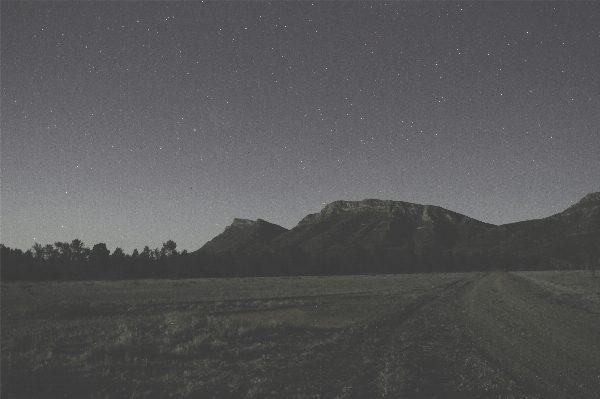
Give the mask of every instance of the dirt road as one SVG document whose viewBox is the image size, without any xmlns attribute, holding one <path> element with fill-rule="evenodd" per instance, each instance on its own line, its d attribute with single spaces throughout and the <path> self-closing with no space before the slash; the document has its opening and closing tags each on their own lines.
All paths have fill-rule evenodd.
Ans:
<svg viewBox="0 0 600 399">
<path fill-rule="evenodd" d="M 348 398 L 380 397 L 438 398 L 600 398 L 600 316 L 553 302 L 544 290 L 518 277 L 503 273 L 482 274 L 476 276 L 470 275 L 460 281 L 432 289 L 407 306 L 357 331 L 345 331 L 331 339 L 331 343 L 305 358 L 305 367 L 270 370 L 282 385 L 295 386 L 308 397 L 314 396 Z"/>
<path fill-rule="evenodd" d="M 478 347 L 488 356 L 496 361 L 503 371 L 517 381 L 521 391 L 540 392 L 550 396 L 580 398 L 600 398 L 600 315 L 560 305 L 550 299 L 548 294 L 531 283 L 505 273 L 493 273 L 478 281 L 466 292 L 463 303 L 465 314 L 463 319 Z"/>
</svg>

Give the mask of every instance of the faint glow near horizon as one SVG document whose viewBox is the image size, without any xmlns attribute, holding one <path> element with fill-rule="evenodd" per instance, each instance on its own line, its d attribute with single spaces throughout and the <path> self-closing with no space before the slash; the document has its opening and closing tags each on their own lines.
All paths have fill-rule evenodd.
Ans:
<svg viewBox="0 0 600 399">
<path fill-rule="evenodd" d="M 598 28 L 600 3 L 439 3 L 417 2 L 227 3 L 3 2 L 1 19 L 2 67 L 2 171 L 1 242 L 25 250 L 36 242 L 44 244 L 81 238 L 88 247 L 103 241 L 112 250 L 119 245 L 128 253 L 147 245 L 154 249 L 170 239 L 191 252 L 219 233 L 236 218 L 261 219 L 290 228 L 306 215 L 335 200 L 387 199 L 437 205 L 494 224 L 544 217 L 560 211 L 590 192 L 600 191 L 600 74 Z"/>
</svg>

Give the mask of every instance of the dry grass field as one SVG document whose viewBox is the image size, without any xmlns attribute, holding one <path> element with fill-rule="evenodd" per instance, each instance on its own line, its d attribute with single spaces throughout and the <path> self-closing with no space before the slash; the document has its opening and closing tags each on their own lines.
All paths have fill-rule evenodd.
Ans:
<svg viewBox="0 0 600 399">
<path fill-rule="evenodd" d="M 596 273 L 596 278 L 591 278 L 591 272 L 586 270 L 581 270 L 577 271 L 550 271 L 528 272 L 518 272 L 513 274 L 524 278 L 542 288 L 541 292 L 558 303 L 564 303 L 572 307 L 583 309 L 589 312 L 600 314 L 600 274 Z"/>
<path fill-rule="evenodd" d="M 301 398 L 430 397 L 491 398 L 600 397 L 600 352 L 599 282 L 583 272 L 527 272 L 519 273 L 476 273 L 319 277 L 16 283 L 2 284 L 2 398 L 232 398 Z M 555 331 L 562 335 L 551 339 L 546 335 Z M 539 319 L 529 315 L 541 311 Z"/>
</svg>

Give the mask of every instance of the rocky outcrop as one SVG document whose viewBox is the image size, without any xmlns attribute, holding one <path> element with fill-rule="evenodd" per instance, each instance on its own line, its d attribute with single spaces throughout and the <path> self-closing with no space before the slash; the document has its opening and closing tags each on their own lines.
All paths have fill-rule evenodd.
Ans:
<svg viewBox="0 0 600 399">
<path fill-rule="evenodd" d="M 579 201 L 576 205 L 583 205 L 591 203 L 596 203 L 596 205 L 600 205 L 600 192 L 596 192 L 587 195 Z"/>
<path fill-rule="evenodd" d="M 413 204 L 409 202 L 368 199 L 361 201 L 335 201 L 325 206 L 321 212 L 309 215 L 302 219 L 296 227 L 274 239 L 271 245 L 275 251 L 285 251 L 292 248 L 299 248 L 312 255 L 321 256 L 335 256 L 355 251 L 359 248 L 367 252 L 384 251 L 394 251 L 398 253 L 413 253 L 420 254 L 432 248 L 444 250 L 458 242 L 488 230 L 494 226 L 436 206 Z"/>
<path fill-rule="evenodd" d="M 437 206 L 373 199 L 358 201 L 336 201 L 326 205 L 320 212 L 306 216 L 293 228 L 289 230 L 262 220 L 235 219 L 221 234 L 204 245 L 199 251 L 228 258 L 234 275 L 263 275 L 385 273 L 474 270 L 504 268 L 526 269 L 537 268 L 576 267 L 584 262 L 591 246 L 600 247 L 600 193 L 592 193 L 562 212 L 547 218 L 495 226 Z"/>
<path fill-rule="evenodd" d="M 232 224 L 226 227 L 224 232 L 214 238 L 203 246 L 200 250 L 211 253 L 215 253 L 242 252 L 251 247 L 266 245 L 275 237 L 288 231 L 288 230 L 278 225 L 270 223 L 261 219 L 253 220 L 235 218 Z"/>
</svg>

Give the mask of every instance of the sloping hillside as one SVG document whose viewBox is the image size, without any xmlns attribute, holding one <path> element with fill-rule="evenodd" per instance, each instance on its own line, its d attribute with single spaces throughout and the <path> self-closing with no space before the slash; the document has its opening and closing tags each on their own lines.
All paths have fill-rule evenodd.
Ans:
<svg viewBox="0 0 600 399">
<path fill-rule="evenodd" d="M 216 254 L 234 252 L 242 252 L 249 247 L 266 245 L 275 237 L 288 231 L 288 230 L 278 225 L 270 223 L 261 219 L 255 221 L 236 218 L 231 225 L 225 228 L 224 232 L 214 238 L 205 244 L 200 250 L 206 252 Z"/>
<path fill-rule="evenodd" d="M 509 254 L 524 256 L 537 256 L 575 261 L 575 258 L 580 257 L 590 243 L 600 244 L 600 193 L 594 193 L 588 195 L 581 200 L 564 211 L 546 218 L 514 223 L 498 226 L 480 235 L 460 243 L 452 249 L 454 253 L 463 253 L 484 252 L 492 255 Z"/>
<path fill-rule="evenodd" d="M 264 275 L 382 273 L 506 269 L 554 269 L 586 267 L 600 246 L 600 193 L 592 193 L 562 212 L 546 218 L 496 226 L 436 206 L 372 199 L 360 201 L 335 201 L 325 206 L 320 212 L 308 215 L 290 230 L 261 220 L 253 221 L 237 219 L 221 234 L 202 247 L 199 252 L 220 257 L 235 275 L 255 274 Z"/>
</svg>

